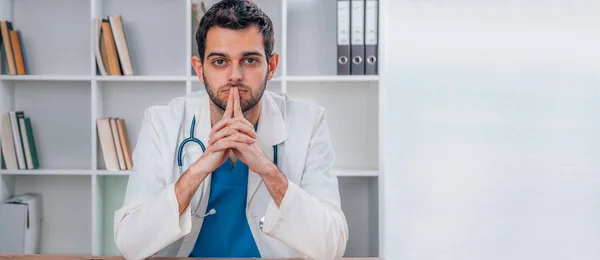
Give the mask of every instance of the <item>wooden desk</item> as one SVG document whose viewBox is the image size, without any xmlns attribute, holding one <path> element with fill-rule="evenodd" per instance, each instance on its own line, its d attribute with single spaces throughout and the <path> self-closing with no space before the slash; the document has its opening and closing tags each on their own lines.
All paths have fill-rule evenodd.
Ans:
<svg viewBox="0 0 600 260">
<path fill-rule="evenodd" d="M 122 260 L 125 258 L 118 256 L 97 256 L 75 255 L 51 255 L 47 254 L 29 255 L 18 255 L 0 254 L 0 260 Z M 185 258 L 163 257 L 152 257 L 147 259 L 160 260 L 176 260 L 193 259 L 198 260 L 198 258 Z M 342 259 L 361 260 L 382 260 L 379 258 L 344 258 Z M 304 259 L 270 259 L 273 260 L 306 260 Z M 234 259 L 237 260 L 244 260 L 242 259 Z M 221 258 L 223 260 L 227 260 L 222 258 Z"/>
</svg>

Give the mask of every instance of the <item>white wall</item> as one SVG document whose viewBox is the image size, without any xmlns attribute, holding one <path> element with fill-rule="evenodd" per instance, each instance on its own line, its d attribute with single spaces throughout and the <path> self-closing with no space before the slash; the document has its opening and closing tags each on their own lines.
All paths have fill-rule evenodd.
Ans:
<svg viewBox="0 0 600 260">
<path fill-rule="evenodd" d="M 600 14 L 600 1 L 570 0 L 538 1 L 382 0 L 386 5 L 383 24 L 385 56 L 381 58 L 382 65 L 383 131 L 384 135 L 382 193 L 385 206 L 382 218 L 383 258 L 391 259 L 600 259 Z"/>
</svg>

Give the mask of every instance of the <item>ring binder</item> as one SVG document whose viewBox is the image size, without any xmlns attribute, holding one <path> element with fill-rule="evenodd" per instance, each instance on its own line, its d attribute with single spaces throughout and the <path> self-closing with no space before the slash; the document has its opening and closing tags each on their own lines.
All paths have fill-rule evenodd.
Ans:
<svg viewBox="0 0 600 260">
<path fill-rule="evenodd" d="M 378 0 L 366 0 L 365 13 L 365 55 L 366 59 L 365 66 L 365 75 L 374 75 L 378 74 L 378 66 L 377 61 L 378 51 Z"/>
<path fill-rule="evenodd" d="M 350 71 L 352 75 L 364 75 L 365 73 L 364 56 L 365 58 L 364 26 L 365 10 L 364 6 L 365 4 L 365 0 L 351 0 L 351 50 L 352 62 Z"/>
<path fill-rule="evenodd" d="M 350 0 L 338 0 L 337 3 L 338 12 L 337 15 L 337 50 L 338 54 L 337 65 L 337 75 L 351 75 L 350 66 L 350 20 Z"/>
</svg>

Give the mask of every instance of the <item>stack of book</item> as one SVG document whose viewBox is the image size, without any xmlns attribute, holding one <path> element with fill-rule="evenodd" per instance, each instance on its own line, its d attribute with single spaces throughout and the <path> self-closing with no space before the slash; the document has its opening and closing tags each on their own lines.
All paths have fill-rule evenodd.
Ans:
<svg viewBox="0 0 600 260">
<path fill-rule="evenodd" d="M 95 39 L 94 44 L 97 69 L 97 73 L 104 76 L 109 75 L 113 76 L 116 75 L 133 75 L 134 73 L 130 55 L 130 50 L 128 46 L 121 16 L 110 16 L 106 18 L 96 18 L 95 23 Z"/>
<path fill-rule="evenodd" d="M 131 170 L 133 166 L 132 160 L 132 156 L 125 123 L 124 119 L 116 118 L 107 117 L 96 119 L 97 131 L 106 169 L 115 171 L 122 170 Z"/>
<path fill-rule="evenodd" d="M 23 45 L 22 35 L 20 31 L 13 28 L 12 21 L 0 21 L 0 60 L 3 68 L 8 67 L 8 72 L 12 75 L 25 75 L 29 73 L 27 62 L 25 54 L 25 49 Z"/>
<path fill-rule="evenodd" d="M 39 168 L 39 164 L 33 131 L 30 118 L 25 116 L 24 111 L 9 111 L 11 112 L 0 113 L 0 148 L 2 156 L 1 164 L 3 169 L 13 170 L 28 169 L 35 169 Z"/>
</svg>

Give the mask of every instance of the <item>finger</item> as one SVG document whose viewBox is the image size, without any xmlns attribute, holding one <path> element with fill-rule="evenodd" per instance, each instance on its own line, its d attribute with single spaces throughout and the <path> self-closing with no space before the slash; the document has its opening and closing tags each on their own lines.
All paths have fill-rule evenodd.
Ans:
<svg viewBox="0 0 600 260">
<path fill-rule="evenodd" d="M 252 125 L 248 123 L 248 124 L 242 122 L 238 122 L 231 127 L 253 138 L 257 138 L 257 135 Z"/>
<path fill-rule="evenodd" d="M 234 90 L 234 108 L 233 106 L 234 113 L 233 117 L 236 118 L 241 118 L 243 117 L 243 113 L 241 109 L 240 100 L 239 91 L 237 87 L 235 87 Z"/>
<path fill-rule="evenodd" d="M 231 144 L 230 142 L 236 142 L 248 144 L 252 144 L 255 143 L 255 139 L 250 137 L 249 136 L 238 132 L 220 140 L 222 140 L 226 143 Z"/>
<path fill-rule="evenodd" d="M 210 146 L 210 150 L 214 152 L 221 151 L 227 149 L 243 149 L 243 147 L 253 143 L 255 139 L 252 139 L 245 135 L 239 134 L 235 134 L 237 135 L 232 136 L 222 139 L 219 140 L 212 145 Z"/>
<path fill-rule="evenodd" d="M 224 118 L 232 118 L 233 116 L 233 112 L 234 106 L 233 108 L 234 98 L 233 88 L 230 88 L 229 93 L 227 105 L 226 104 L 226 109 L 223 115 Z"/>
<path fill-rule="evenodd" d="M 209 139 L 214 139 L 214 135 L 226 127 L 232 127 L 238 130 L 242 131 L 251 136 L 255 138 L 256 138 L 256 134 L 254 130 L 254 126 L 244 118 L 240 118 L 234 119 L 229 118 L 225 118 L 217 122 L 212 128 L 210 133 L 209 134 Z M 245 127 L 242 126 L 247 126 Z"/>
<path fill-rule="evenodd" d="M 234 134 L 240 133 L 248 136 L 251 138 L 255 139 L 257 136 L 253 129 L 244 124 L 240 122 L 236 122 L 236 123 L 230 125 L 213 134 L 209 135 L 209 145 L 212 144 L 220 139 L 227 137 Z"/>
<path fill-rule="evenodd" d="M 251 123 L 243 117 L 239 118 L 237 118 L 237 121 L 241 122 L 246 125 L 250 127 L 250 128 L 254 128 L 254 124 L 253 126 L 252 123 Z"/>
<path fill-rule="evenodd" d="M 222 139 L 237 132 L 235 129 L 227 128 L 225 128 L 213 134 L 209 135 L 209 146 Z"/>
<path fill-rule="evenodd" d="M 209 138 L 217 132 L 221 130 L 225 127 L 231 124 L 235 123 L 235 120 L 230 118 L 223 118 L 213 125 L 213 126 L 209 135 Z"/>
</svg>

